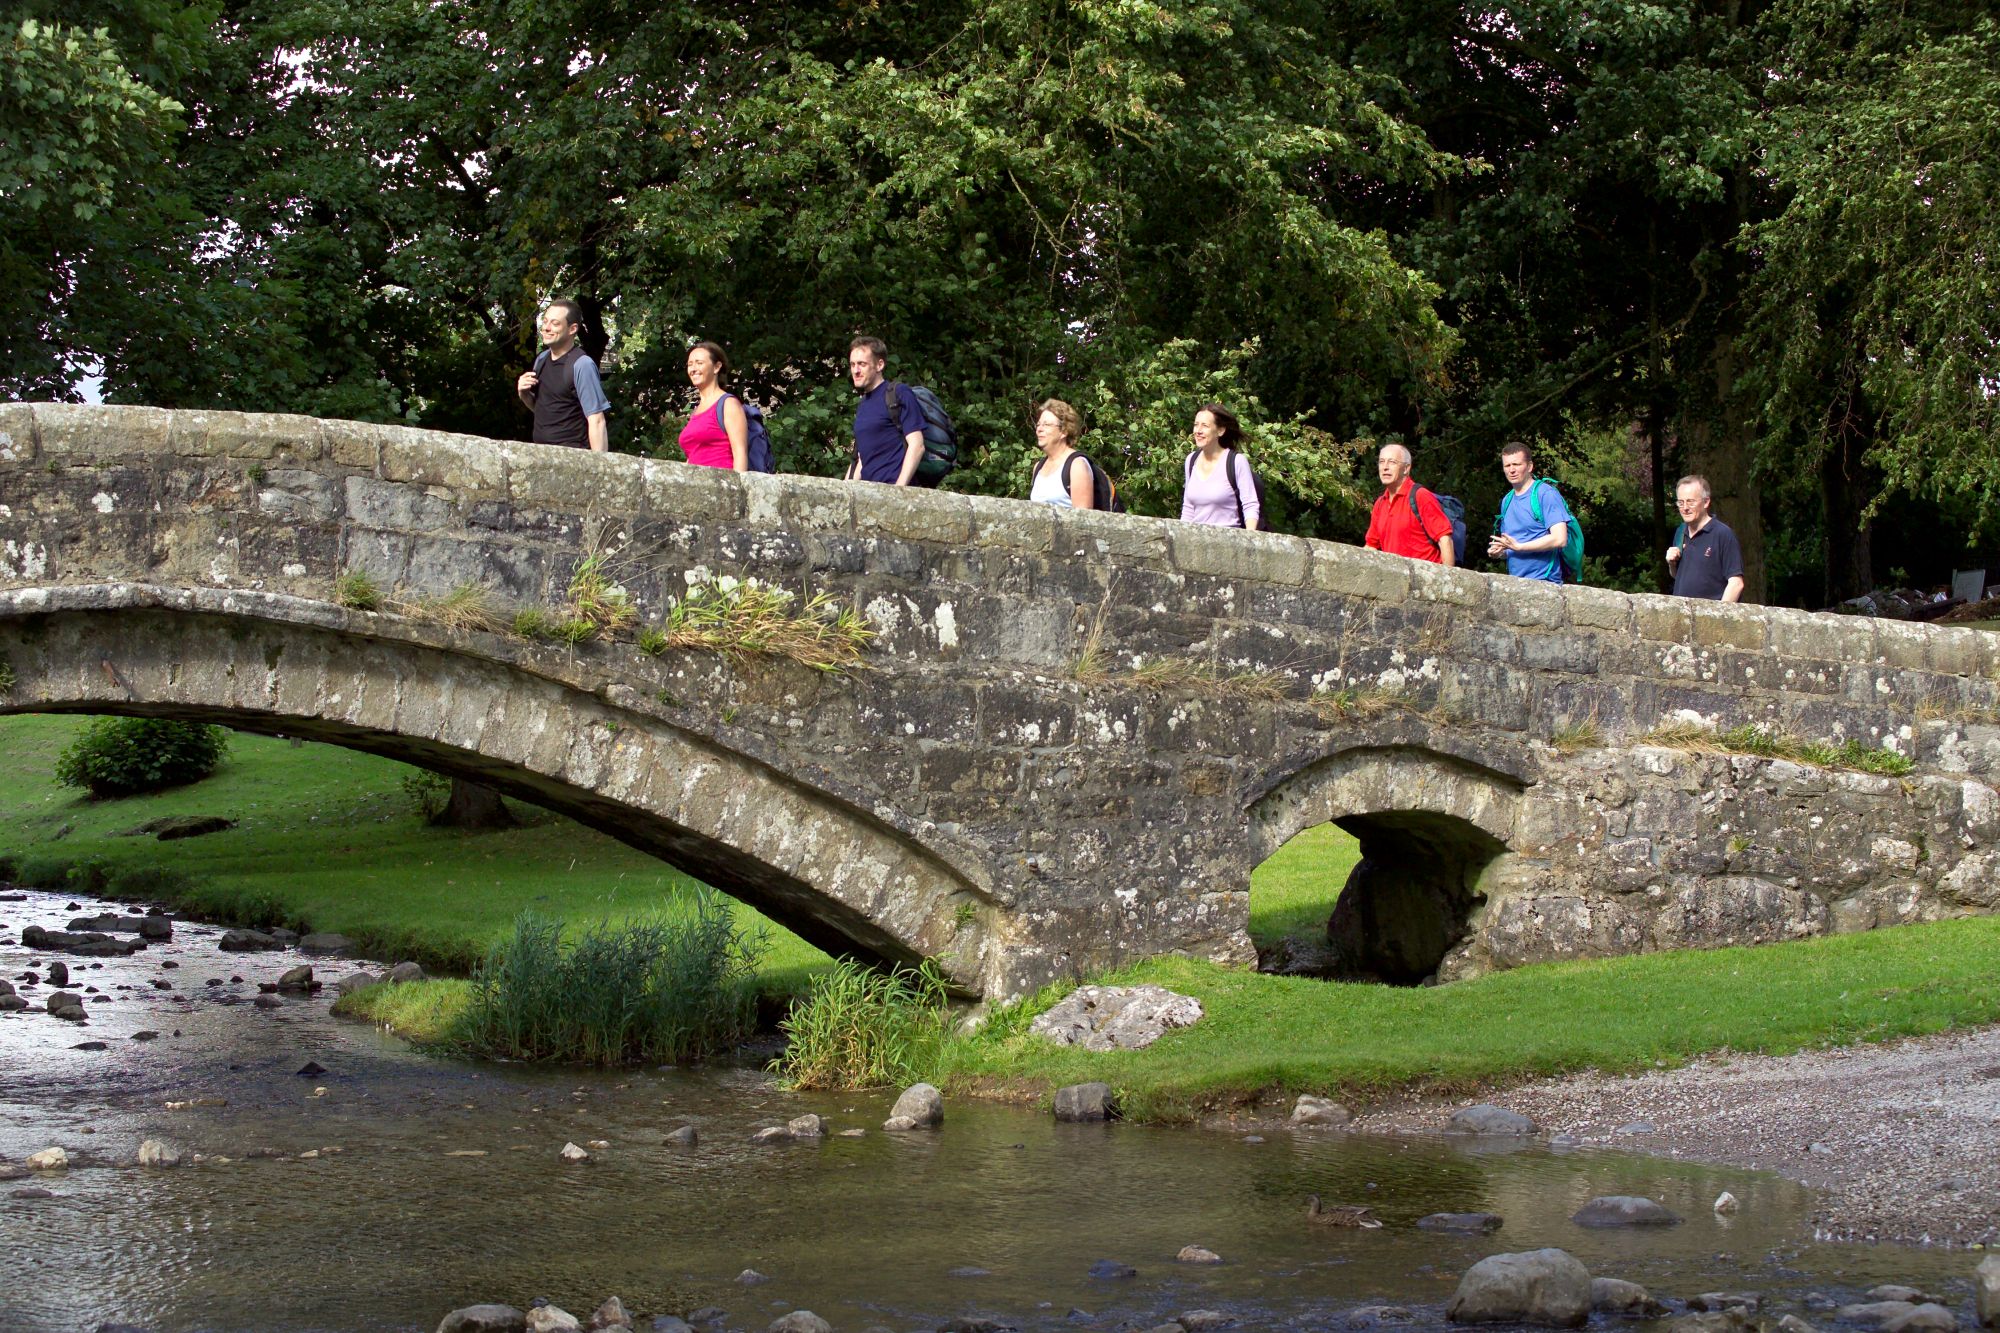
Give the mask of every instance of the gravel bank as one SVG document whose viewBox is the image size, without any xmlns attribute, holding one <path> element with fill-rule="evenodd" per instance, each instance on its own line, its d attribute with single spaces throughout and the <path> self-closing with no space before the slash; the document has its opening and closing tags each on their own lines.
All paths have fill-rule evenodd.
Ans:
<svg viewBox="0 0 2000 1333">
<path fill-rule="evenodd" d="M 2000 1245 L 2000 1027 L 1784 1056 L 1715 1056 L 1687 1066 L 1628 1077 L 1581 1075 L 1526 1084 L 1491 1096 L 1492 1103 L 1530 1115 L 1547 1135 L 1566 1134 L 1583 1143 L 1776 1171 L 1822 1192 L 1813 1222 L 1822 1239 L 1881 1241 L 1926 1245 Z M 1410 1099 L 1371 1106 L 1353 1122 L 1358 1131 L 1436 1131 L 1465 1100 Z"/>
</svg>

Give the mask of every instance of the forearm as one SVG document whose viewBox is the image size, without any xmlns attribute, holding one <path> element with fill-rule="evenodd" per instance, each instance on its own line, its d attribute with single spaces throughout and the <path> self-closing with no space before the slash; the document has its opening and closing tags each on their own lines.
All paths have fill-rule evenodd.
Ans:
<svg viewBox="0 0 2000 1333">
<path fill-rule="evenodd" d="M 895 485 L 908 487 L 924 454 L 923 435 L 919 432 L 913 432 L 906 437 L 906 453 Z"/>
<path fill-rule="evenodd" d="M 608 453 L 608 430 L 606 414 L 596 413 L 587 417 L 589 446 L 593 452 Z"/>
<path fill-rule="evenodd" d="M 517 397 L 525 408 L 532 412 L 535 406 L 535 396 L 533 391 L 527 390 L 517 390 Z"/>
<path fill-rule="evenodd" d="M 1721 600 L 1727 603 L 1739 603 L 1746 586 L 1745 578 L 1738 576 L 1732 576 L 1727 582 Z"/>
</svg>

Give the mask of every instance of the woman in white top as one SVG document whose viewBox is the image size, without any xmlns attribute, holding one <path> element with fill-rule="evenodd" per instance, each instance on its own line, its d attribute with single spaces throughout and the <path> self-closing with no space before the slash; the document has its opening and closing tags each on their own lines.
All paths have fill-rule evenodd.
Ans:
<svg viewBox="0 0 2000 1333">
<path fill-rule="evenodd" d="M 1077 452 L 1075 446 L 1083 431 L 1082 417 L 1072 406 L 1051 398 L 1040 405 L 1035 427 L 1036 440 L 1044 454 L 1033 470 L 1030 497 L 1032 501 L 1079 509 L 1093 509 L 1095 495 L 1094 470 L 1088 459 Z M 1081 466 L 1071 465 L 1071 459 L 1081 459 Z"/>
</svg>

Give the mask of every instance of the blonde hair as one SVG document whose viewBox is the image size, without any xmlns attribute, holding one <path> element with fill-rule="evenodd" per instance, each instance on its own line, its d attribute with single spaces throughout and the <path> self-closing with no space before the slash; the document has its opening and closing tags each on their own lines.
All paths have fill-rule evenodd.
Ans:
<svg viewBox="0 0 2000 1333">
<path fill-rule="evenodd" d="M 1073 407 L 1064 401 L 1051 398 L 1039 404 L 1036 410 L 1036 418 L 1045 413 L 1054 416 L 1063 432 L 1067 443 L 1074 447 L 1084 432 L 1084 423 L 1080 413 Z"/>
</svg>

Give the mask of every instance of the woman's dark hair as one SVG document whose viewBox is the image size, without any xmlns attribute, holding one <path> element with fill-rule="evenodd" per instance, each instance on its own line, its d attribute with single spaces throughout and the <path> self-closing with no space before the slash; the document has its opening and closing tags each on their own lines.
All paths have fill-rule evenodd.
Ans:
<svg viewBox="0 0 2000 1333">
<path fill-rule="evenodd" d="M 1211 402 L 1202 405 L 1196 412 L 1209 412 L 1215 421 L 1219 435 L 1218 445 L 1224 449 L 1237 447 L 1243 436 L 1240 421 L 1234 413 L 1220 404 Z"/>
<path fill-rule="evenodd" d="M 729 371 L 728 359 L 722 347 L 716 342 L 705 340 L 690 345 L 689 352 L 703 351 L 708 354 L 717 367 L 717 382 Z"/>
</svg>

